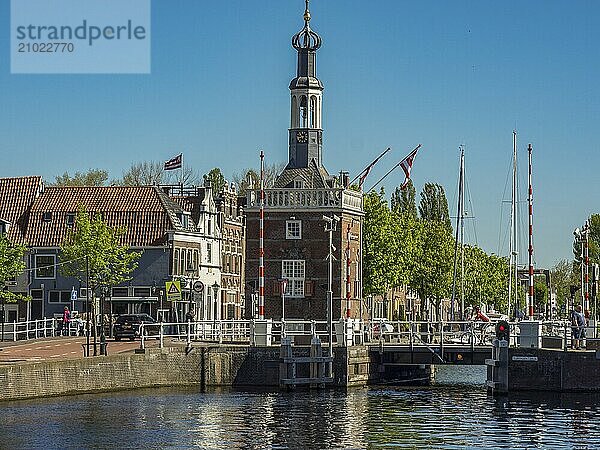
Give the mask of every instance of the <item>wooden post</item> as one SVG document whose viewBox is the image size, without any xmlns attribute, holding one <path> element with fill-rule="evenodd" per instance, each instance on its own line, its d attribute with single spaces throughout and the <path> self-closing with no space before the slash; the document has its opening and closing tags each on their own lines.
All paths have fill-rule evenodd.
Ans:
<svg viewBox="0 0 600 450">
<path fill-rule="evenodd" d="M 287 358 L 292 358 L 292 345 L 290 337 L 286 337 L 281 339 L 280 357 L 279 378 L 281 387 L 287 386 L 283 382 L 284 379 L 295 378 L 295 370 L 290 371 L 290 364 L 284 361 Z"/>
</svg>

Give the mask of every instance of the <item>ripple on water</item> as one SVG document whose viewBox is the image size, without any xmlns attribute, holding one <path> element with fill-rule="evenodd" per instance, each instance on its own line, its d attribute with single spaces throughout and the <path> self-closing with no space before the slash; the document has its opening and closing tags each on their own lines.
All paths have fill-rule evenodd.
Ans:
<svg viewBox="0 0 600 450">
<path fill-rule="evenodd" d="M 202 393 L 195 390 L 152 390 L 4 403 L 0 409 L 0 448 L 179 448 L 232 449 L 261 448 L 286 449 L 361 448 L 600 448 L 600 433 L 595 432 L 593 424 L 600 423 L 599 396 L 563 394 L 513 396 L 503 399 L 489 398 L 481 385 L 438 385 L 428 388 L 382 388 L 344 392 L 276 392 L 221 390 Z"/>
</svg>

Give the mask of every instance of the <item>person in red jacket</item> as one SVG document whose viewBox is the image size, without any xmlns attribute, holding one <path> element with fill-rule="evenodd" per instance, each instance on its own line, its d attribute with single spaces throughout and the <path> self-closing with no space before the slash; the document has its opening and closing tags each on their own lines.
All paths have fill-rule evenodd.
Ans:
<svg viewBox="0 0 600 450">
<path fill-rule="evenodd" d="M 69 335 L 69 326 L 71 319 L 71 314 L 67 305 L 66 307 L 65 305 L 63 313 L 62 325 L 62 329 L 63 335 Z"/>
</svg>

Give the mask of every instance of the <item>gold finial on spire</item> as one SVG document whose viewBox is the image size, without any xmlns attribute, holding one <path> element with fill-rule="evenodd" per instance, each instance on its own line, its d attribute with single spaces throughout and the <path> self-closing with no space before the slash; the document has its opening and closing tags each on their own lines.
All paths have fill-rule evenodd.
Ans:
<svg viewBox="0 0 600 450">
<path fill-rule="evenodd" d="M 305 0 L 306 7 L 305 8 L 304 16 L 304 20 L 307 24 L 309 22 L 311 18 L 309 8 L 309 0 Z"/>
</svg>

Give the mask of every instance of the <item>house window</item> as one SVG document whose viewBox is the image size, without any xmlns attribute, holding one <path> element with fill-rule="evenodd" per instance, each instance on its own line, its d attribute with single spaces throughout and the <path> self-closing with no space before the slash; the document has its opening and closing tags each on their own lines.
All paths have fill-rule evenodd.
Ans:
<svg viewBox="0 0 600 450">
<path fill-rule="evenodd" d="M 55 255 L 36 255 L 35 259 L 36 269 L 36 278 L 41 279 L 55 279 Z"/>
<path fill-rule="evenodd" d="M 175 275 L 179 274 L 179 249 L 175 249 L 174 251 L 173 266 L 173 274 Z"/>
<path fill-rule="evenodd" d="M 150 297 L 151 293 L 151 288 L 149 287 L 134 287 L 133 290 L 133 296 L 136 297 Z"/>
<path fill-rule="evenodd" d="M 300 298 L 304 297 L 305 266 L 305 260 L 282 260 L 282 278 L 288 279 L 285 295 L 291 298 Z"/>
<path fill-rule="evenodd" d="M 116 288 L 112 288 L 112 297 L 128 297 L 129 295 L 129 289 L 126 287 L 114 287 Z"/>
<path fill-rule="evenodd" d="M 210 217 L 208 217 L 207 224 L 207 234 L 212 234 L 212 221 Z"/>
<path fill-rule="evenodd" d="M 67 213 L 66 216 L 66 222 L 68 226 L 73 226 L 75 222 L 75 214 L 73 213 Z"/>
<path fill-rule="evenodd" d="M 301 221 L 299 220 L 287 220 L 286 223 L 286 239 L 301 239 Z"/>
<path fill-rule="evenodd" d="M 49 297 L 48 299 L 49 303 L 70 303 L 71 299 L 71 292 L 69 291 L 63 291 L 51 290 L 49 293 Z"/>
<path fill-rule="evenodd" d="M 207 243 L 207 260 L 210 264 L 212 261 L 212 247 L 210 243 Z"/>
<path fill-rule="evenodd" d="M 42 216 L 44 222 L 50 222 L 52 219 L 52 212 L 44 212 Z"/>
</svg>

